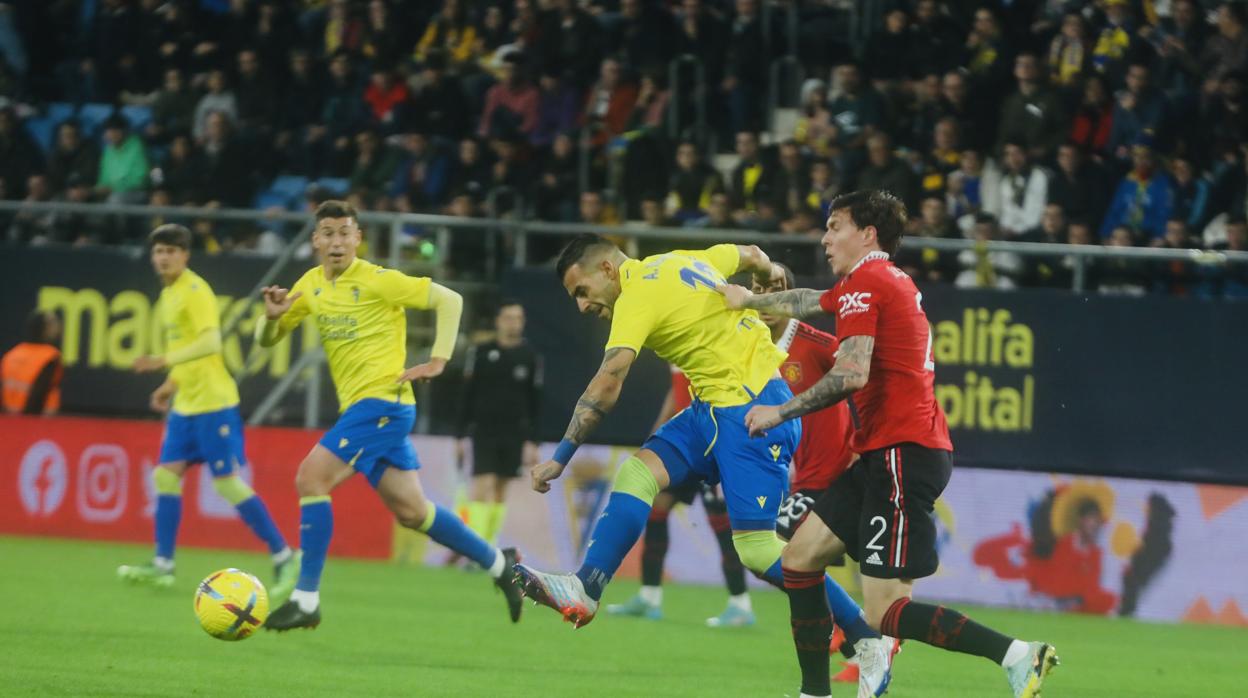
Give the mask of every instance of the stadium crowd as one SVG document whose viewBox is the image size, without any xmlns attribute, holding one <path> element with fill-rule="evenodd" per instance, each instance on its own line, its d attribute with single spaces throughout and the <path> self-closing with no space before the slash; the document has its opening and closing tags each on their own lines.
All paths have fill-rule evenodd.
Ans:
<svg viewBox="0 0 1248 698">
<path fill-rule="evenodd" d="M 543 220 L 756 229 L 784 236 L 818 236 L 831 197 L 854 188 L 884 188 L 902 197 L 912 212 L 912 235 L 1194 249 L 1248 250 L 1248 13 L 1243 0 L 903 0 L 867 5 L 863 20 L 878 19 L 863 41 L 854 41 L 853 0 L 717 0 L 47 0 L 0 0 L 0 198 L 29 201 L 111 202 L 299 209 L 336 193 L 369 210 L 533 217 Z M 910 248 L 899 262 L 915 276 L 970 287 L 1070 286 L 1073 263 L 977 249 L 954 254 Z M 1090 283 L 1106 292 L 1248 297 L 1248 268 L 1191 262 L 1107 262 L 1092 266 Z M 138 244 L 141 231 L 84 216 L 17 212 L 1 221 L 9 239 L 27 243 Z M 796 120 L 769 115 L 773 60 L 793 54 L 803 67 Z M 264 243 L 256 231 L 196 224 L 197 246 L 210 252 Z M 687 54 L 699 60 L 706 90 L 672 89 L 670 62 Z M 702 99 L 708 123 L 698 129 L 693 99 Z M 800 22 L 784 21 L 792 3 Z"/>
</svg>

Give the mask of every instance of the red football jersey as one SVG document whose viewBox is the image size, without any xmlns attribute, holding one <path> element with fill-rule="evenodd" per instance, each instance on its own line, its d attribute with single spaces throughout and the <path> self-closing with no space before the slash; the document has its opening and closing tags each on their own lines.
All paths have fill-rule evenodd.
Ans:
<svg viewBox="0 0 1248 698">
<path fill-rule="evenodd" d="M 946 418 L 934 396 L 934 368 L 931 329 L 921 305 L 922 297 L 910 277 L 892 263 L 884 252 L 871 252 L 821 297 L 821 308 L 837 316 L 837 335 L 842 342 L 853 336 L 873 336 L 875 340 L 867 385 L 851 396 L 859 418 L 859 427 L 853 438 L 852 447 L 855 452 L 862 453 L 902 443 L 913 443 L 930 448 L 952 450 Z"/>
<path fill-rule="evenodd" d="M 686 375 L 674 365 L 670 365 L 671 379 L 671 388 L 677 412 L 690 406 L 692 401 L 690 392 L 691 384 Z"/>
<path fill-rule="evenodd" d="M 793 461 L 793 490 L 824 490 L 847 469 L 854 457 L 850 445 L 853 427 L 847 402 L 842 402 L 829 408 L 801 416 L 802 436 Z M 804 391 L 820 380 L 834 365 L 838 342 L 836 337 L 795 320 L 791 320 L 777 344 L 779 348 L 788 352 L 788 358 L 780 367 L 781 375 L 795 394 Z"/>
</svg>

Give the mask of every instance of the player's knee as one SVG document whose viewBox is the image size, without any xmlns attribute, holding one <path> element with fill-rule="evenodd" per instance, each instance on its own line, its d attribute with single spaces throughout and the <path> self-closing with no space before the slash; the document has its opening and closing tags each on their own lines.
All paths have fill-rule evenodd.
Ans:
<svg viewBox="0 0 1248 698">
<path fill-rule="evenodd" d="M 254 490 L 244 481 L 236 475 L 213 478 L 213 486 L 217 493 L 232 505 L 236 506 L 255 495 Z"/>
<path fill-rule="evenodd" d="M 771 530 L 738 532 L 733 534 L 733 545 L 743 565 L 757 574 L 763 574 L 774 565 L 777 560 L 781 559 L 783 544 Z"/>
<path fill-rule="evenodd" d="M 781 554 L 782 565 L 788 569 L 802 571 L 816 571 L 824 568 L 824 564 L 819 559 L 818 550 L 808 542 L 803 540 L 801 536 L 796 536 L 785 545 Z"/>
<path fill-rule="evenodd" d="M 295 486 L 300 497 L 324 496 L 330 494 L 332 487 L 332 480 L 320 473 L 319 469 L 305 461 L 297 470 L 295 478 Z"/>
<path fill-rule="evenodd" d="M 429 517 L 430 511 L 430 504 L 424 498 L 417 498 L 411 501 L 396 502 L 392 507 L 392 511 L 398 523 L 407 528 L 420 531 L 427 530 L 426 521 Z"/>
<path fill-rule="evenodd" d="M 655 476 L 647 465 L 637 456 L 629 457 L 620 467 L 614 480 L 613 491 L 629 494 L 635 497 L 652 506 L 660 490 L 659 484 Z"/>
<path fill-rule="evenodd" d="M 161 466 L 158 466 L 153 469 L 152 478 L 155 491 L 158 495 L 166 495 L 177 496 L 181 494 L 182 486 L 182 480 L 181 475 Z"/>
</svg>

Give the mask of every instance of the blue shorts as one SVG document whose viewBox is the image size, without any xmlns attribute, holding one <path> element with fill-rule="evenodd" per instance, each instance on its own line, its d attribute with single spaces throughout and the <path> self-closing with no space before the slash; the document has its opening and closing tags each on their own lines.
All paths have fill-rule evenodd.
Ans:
<svg viewBox="0 0 1248 698">
<path fill-rule="evenodd" d="M 364 399 L 350 406 L 339 418 L 332 428 L 318 442 L 365 477 L 376 488 L 387 466 L 404 470 L 417 470 L 421 466 L 409 437 L 416 419 L 416 406 L 380 399 Z"/>
<path fill-rule="evenodd" d="M 214 477 L 223 477 L 235 474 L 240 466 L 246 464 L 244 445 L 243 423 L 238 405 L 218 411 L 185 416 L 172 411 L 166 422 L 159 459 L 161 464 L 185 461 L 191 464 L 202 462 L 208 465 Z"/>
<path fill-rule="evenodd" d="M 750 404 L 731 407 L 714 407 L 698 400 L 664 424 L 642 447 L 659 455 L 671 478 L 671 485 L 676 486 L 696 477 L 712 482 L 721 482 L 733 530 L 769 530 L 775 527 L 778 510 L 788 493 L 790 463 L 800 441 L 801 429 L 800 419 L 791 420 L 769 430 L 764 437 L 751 438 L 745 425 L 745 415 L 753 405 L 779 405 L 794 397 L 784 380 L 773 379 Z"/>
</svg>

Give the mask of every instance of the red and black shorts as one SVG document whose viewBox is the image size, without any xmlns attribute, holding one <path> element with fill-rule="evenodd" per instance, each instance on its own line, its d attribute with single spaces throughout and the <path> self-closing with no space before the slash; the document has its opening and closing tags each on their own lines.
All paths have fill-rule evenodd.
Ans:
<svg viewBox="0 0 1248 698">
<path fill-rule="evenodd" d="M 883 449 L 867 452 L 845 472 L 815 504 L 813 511 L 846 546 L 848 554 L 859 563 L 862 575 L 880 578 L 916 579 L 932 575 L 937 569 L 936 527 L 933 518 L 933 506 L 950 479 L 952 467 L 951 452 L 904 443 Z"/>
<path fill-rule="evenodd" d="M 781 538 L 787 541 L 792 539 L 798 528 L 813 509 L 814 505 L 824 494 L 828 490 L 822 489 L 806 489 L 795 491 L 782 503 L 777 516 L 776 534 Z"/>
</svg>

